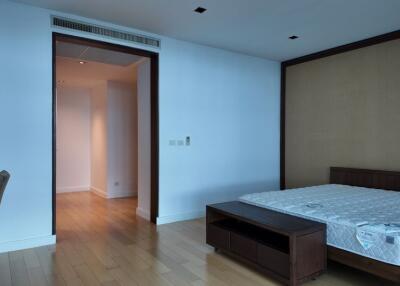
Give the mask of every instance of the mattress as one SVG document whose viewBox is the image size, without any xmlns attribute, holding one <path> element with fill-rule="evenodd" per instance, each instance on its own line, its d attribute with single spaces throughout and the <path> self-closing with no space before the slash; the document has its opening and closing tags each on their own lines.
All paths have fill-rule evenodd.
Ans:
<svg viewBox="0 0 400 286">
<path fill-rule="evenodd" d="M 400 266 L 400 192 L 341 185 L 330 184 L 325 185 L 294 189 L 283 191 L 274 191 L 244 195 L 238 199 L 242 202 L 289 214 L 324 223 L 327 225 L 327 244 L 331 246 L 394 265 Z"/>
</svg>

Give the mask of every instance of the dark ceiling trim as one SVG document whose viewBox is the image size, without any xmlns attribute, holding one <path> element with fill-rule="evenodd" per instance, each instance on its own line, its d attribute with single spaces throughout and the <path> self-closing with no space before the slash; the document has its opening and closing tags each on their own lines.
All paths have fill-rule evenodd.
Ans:
<svg viewBox="0 0 400 286">
<path fill-rule="evenodd" d="M 286 69 L 287 67 L 311 61 L 334 55 L 370 46 L 394 40 L 400 39 L 400 29 L 392 32 L 380 35 L 359 41 L 343 45 L 304 56 L 288 60 L 281 63 L 281 107 L 280 136 L 280 187 L 283 191 L 286 187 L 285 161 L 286 159 L 285 141 L 286 113 Z"/>
<path fill-rule="evenodd" d="M 311 54 L 296 58 L 285 61 L 283 63 L 284 66 L 290 66 L 310 61 L 330 56 L 357 49 L 385 42 L 400 38 L 400 29 L 392 32 L 380 35 L 351 43 L 332 48 Z"/>
</svg>

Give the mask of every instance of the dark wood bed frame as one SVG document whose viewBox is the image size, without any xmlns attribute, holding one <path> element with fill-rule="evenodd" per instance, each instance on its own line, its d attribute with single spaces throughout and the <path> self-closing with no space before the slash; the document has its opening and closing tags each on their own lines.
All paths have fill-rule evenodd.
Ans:
<svg viewBox="0 0 400 286">
<path fill-rule="evenodd" d="M 371 188 L 377 188 L 387 190 L 400 191 L 400 172 L 390 171 L 385 171 L 361 169 L 337 167 L 330 167 L 330 184 L 340 184 Z M 328 246 L 328 257 L 329 259 L 375 275 L 387 279 L 400 283 L 400 266 L 396 266 L 346 251 L 330 246 Z"/>
</svg>

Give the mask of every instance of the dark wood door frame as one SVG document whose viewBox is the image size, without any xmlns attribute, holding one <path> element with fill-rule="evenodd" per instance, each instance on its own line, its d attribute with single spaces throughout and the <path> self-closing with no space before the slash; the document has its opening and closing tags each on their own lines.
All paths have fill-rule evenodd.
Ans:
<svg viewBox="0 0 400 286">
<path fill-rule="evenodd" d="M 104 49 L 126 53 L 149 58 L 151 67 L 151 95 L 151 106 L 150 108 L 151 116 L 151 197 L 150 216 L 151 222 L 155 224 L 158 215 L 159 189 L 159 112 L 158 105 L 159 83 L 159 55 L 158 53 L 121 45 L 95 40 L 64 34 L 53 32 L 52 37 L 52 231 L 54 236 L 56 233 L 56 41 L 62 41 L 72 43 L 81 44 Z"/>
<path fill-rule="evenodd" d="M 287 67 L 303 63 L 338 54 L 362 48 L 390 41 L 397 39 L 400 39 L 400 29 L 392 32 L 355 42 L 336 47 L 300 57 L 285 61 L 281 63 L 281 106 L 280 113 L 281 111 L 280 122 L 280 187 L 282 191 L 286 188 L 285 175 L 285 144 L 286 104 L 286 69 Z"/>
</svg>

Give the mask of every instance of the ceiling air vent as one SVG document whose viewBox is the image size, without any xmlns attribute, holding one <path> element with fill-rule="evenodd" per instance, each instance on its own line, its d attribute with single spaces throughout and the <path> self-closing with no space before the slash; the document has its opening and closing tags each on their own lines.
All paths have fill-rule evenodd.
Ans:
<svg viewBox="0 0 400 286">
<path fill-rule="evenodd" d="M 108 28 L 87 23 L 77 21 L 69 19 L 52 16 L 52 25 L 55 27 L 61 28 L 78 31 L 94 34 L 111 38 L 121 40 L 132 42 L 148 46 L 160 48 L 160 40 L 141 35 L 129 33 Z"/>
</svg>

